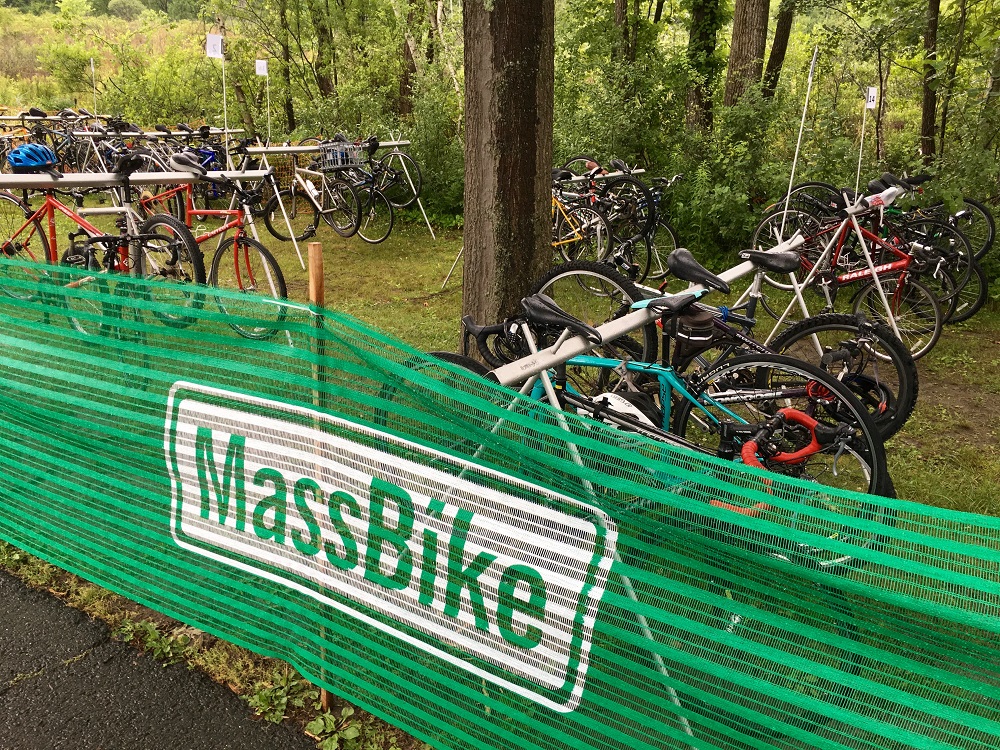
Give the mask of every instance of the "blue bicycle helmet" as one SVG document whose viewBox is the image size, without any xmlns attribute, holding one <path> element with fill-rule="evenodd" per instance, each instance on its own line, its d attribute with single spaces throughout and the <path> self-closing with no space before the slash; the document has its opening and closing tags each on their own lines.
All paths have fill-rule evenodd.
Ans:
<svg viewBox="0 0 1000 750">
<path fill-rule="evenodd" d="M 34 173 L 55 171 L 57 160 L 55 153 L 48 147 L 40 144 L 28 143 L 12 149 L 8 156 L 8 161 L 14 173 Z"/>
</svg>

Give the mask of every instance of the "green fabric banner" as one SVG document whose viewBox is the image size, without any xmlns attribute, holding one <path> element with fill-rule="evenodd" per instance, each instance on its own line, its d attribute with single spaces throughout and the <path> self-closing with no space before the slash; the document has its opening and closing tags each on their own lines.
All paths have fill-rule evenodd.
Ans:
<svg viewBox="0 0 1000 750">
<path fill-rule="evenodd" d="M 997 748 L 1000 742 L 1000 519 L 839 492 L 722 462 L 557 411 L 426 356 L 344 315 L 245 295 L 4 262 L 0 263 L 0 451 L 0 537 L 61 567 L 226 640 L 291 662 L 310 679 L 440 748 L 628 749 L 691 748 Z M 759 517 L 732 512 L 736 503 L 763 504 Z"/>
</svg>

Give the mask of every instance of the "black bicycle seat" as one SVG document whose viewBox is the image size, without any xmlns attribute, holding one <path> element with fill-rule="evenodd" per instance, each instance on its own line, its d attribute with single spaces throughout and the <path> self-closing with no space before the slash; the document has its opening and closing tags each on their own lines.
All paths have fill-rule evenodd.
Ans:
<svg viewBox="0 0 1000 750">
<path fill-rule="evenodd" d="M 556 182 L 571 179 L 576 176 L 573 172 L 565 169 L 553 169 L 551 173 L 552 177 L 552 181 Z"/>
<path fill-rule="evenodd" d="M 867 188 L 869 194 L 878 194 L 884 191 L 888 188 L 888 185 L 879 179 L 873 179 L 868 183 Z"/>
<path fill-rule="evenodd" d="M 183 131 L 189 134 L 193 133 L 193 128 L 186 123 L 180 122 L 175 125 L 179 130 Z"/>
<path fill-rule="evenodd" d="M 686 294 L 682 293 L 652 300 L 646 304 L 645 309 L 650 310 L 662 317 L 668 315 L 677 314 L 692 304 L 697 300 L 697 296 L 693 294 Z"/>
<path fill-rule="evenodd" d="M 677 248 L 668 256 L 667 261 L 668 268 L 675 277 L 693 283 L 698 283 L 725 293 L 729 293 L 730 287 L 725 281 L 703 267 L 694 257 L 689 250 L 682 248 Z"/>
<path fill-rule="evenodd" d="M 114 170 L 115 174 L 122 176 L 127 176 L 139 171 L 147 164 L 144 154 L 137 152 L 132 152 L 121 155 L 118 160 Z"/>
<path fill-rule="evenodd" d="M 801 264 L 801 256 L 793 251 L 779 251 L 775 252 L 769 251 L 745 250 L 739 253 L 740 258 L 751 261 L 756 265 L 766 270 L 778 273 L 791 273 L 797 270 Z"/>
<path fill-rule="evenodd" d="M 33 117 L 43 117 L 43 118 L 48 116 L 46 112 L 36 107 L 32 107 L 27 111 L 27 115 Z"/>
<path fill-rule="evenodd" d="M 536 324 L 569 329 L 574 333 L 583 336 L 592 343 L 597 344 L 602 343 L 603 339 L 600 333 L 592 327 L 565 312 L 548 296 L 540 293 L 522 299 L 521 304 L 529 321 Z"/>
</svg>

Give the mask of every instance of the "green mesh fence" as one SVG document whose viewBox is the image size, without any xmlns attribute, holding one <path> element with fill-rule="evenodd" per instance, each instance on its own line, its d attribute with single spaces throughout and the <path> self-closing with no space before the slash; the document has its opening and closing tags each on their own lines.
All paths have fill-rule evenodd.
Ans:
<svg viewBox="0 0 1000 750">
<path fill-rule="evenodd" d="M 983 748 L 1000 746 L 1000 520 L 825 490 L 656 443 L 551 409 L 435 361 L 343 315 L 239 295 L 79 275 L 4 261 L 0 270 L 1 470 L 0 537 L 85 578 L 254 651 L 288 660 L 314 681 L 440 748 Z M 766 504 L 759 518 L 734 513 L 725 504 Z"/>
</svg>

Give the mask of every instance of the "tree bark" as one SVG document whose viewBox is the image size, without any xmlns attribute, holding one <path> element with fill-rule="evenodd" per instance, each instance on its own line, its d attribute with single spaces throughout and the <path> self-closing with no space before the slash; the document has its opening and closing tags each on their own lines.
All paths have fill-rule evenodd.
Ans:
<svg viewBox="0 0 1000 750">
<path fill-rule="evenodd" d="M 732 37 L 724 99 L 725 106 L 732 106 L 742 97 L 747 88 L 760 82 L 763 68 L 763 61 L 766 45 L 769 8 L 769 0 L 735 0 Z"/>
<path fill-rule="evenodd" d="M 950 104 L 956 81 L 958 67 L 964 47 L 966 26 L 968 14 L 968 0 L 960 0 L 959 12 L 960 16 L 955 38 L 953 55 L 949 65 L 945 81 L 946 86 L 942 101 L 938 154 L 943 158 L 945 151 L 945 140 Z"/>
<path fill-rule="evenodd" d="M 776 27 L 771 49 L 763 77 L 763 88 L 762 93 L 765 98 L 772 98 L 776 90 L 787 51 L 787 47 L 794 18 L 795 6 L 794 0 L 781 0 L 776 20 Z"/>
<path fill-rule="evenodd" d="M 328 4 L 320 0 L 310 0 L 308 5 L 316 41 L 314 65 L 317 86 L 322 97 L 334 96 L 336 90 L 334 64 L 336 51 Z"/>
<path fill-rule="evenodd" d="M 928 0 L 927 23 L 924 36 L 924 70 L 920 145 L 924 163 L 929 164 L 933 161 L 935 150 L 936 105 L 937 101 L 935 85 L 936 72 L 934 64 L 937 58 L 937 34 L 940 11 L 940 0 Z"/>
<path fill-rule="evenodd" d="M 492 323 L 518 310 L 520 300 L 529 290 L 532 282 L 548 267 L 552 256 L 550 219 L 554 69 L 554 0 L 492 0 L 489 10 L 483 0 L 465 0 L 464 11 L 465 115 L 465 206 L 463 312 L 478 321 Z"/>
<path fill-rule="evenodd" d="M 688 61 L 696 75 L 696 79 L 688 95 L 686 104 L 688 125 L 709 129 L 712 125 L 712 96 L 711 92 L 717 72 L 717 66 L 714 58 L 717 42 L 717 36 L 722 20 L 721 0 L 693 0 L 691 8 L 691 23 L 687 53 Z"/>
<path fill-rule="evenodd" d="M 291 83 L 291 53 L 289 39 L 288 5 L 287 0 L 279 0 L 279 11 L 280 19 L 279 42 L 282 63 L 281 70 L 281 78 L 283 85 L 283 106 L 285 113 L 287 128 L 287 134 L 291 134 L 297 127 Z"/>
</svg>

